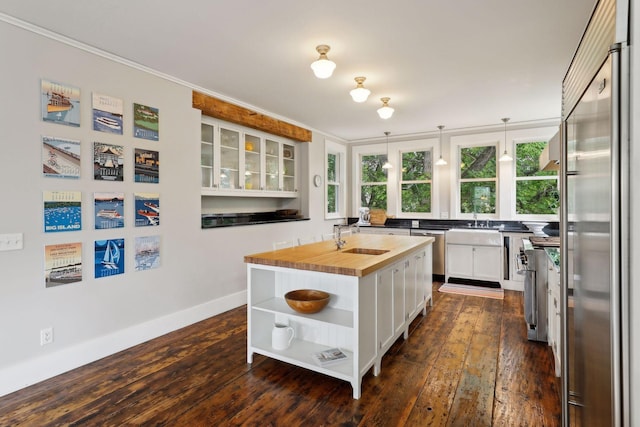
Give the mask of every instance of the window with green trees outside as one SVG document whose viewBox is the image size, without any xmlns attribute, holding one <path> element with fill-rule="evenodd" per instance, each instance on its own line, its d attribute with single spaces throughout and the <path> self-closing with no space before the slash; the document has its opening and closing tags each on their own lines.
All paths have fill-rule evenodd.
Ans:
<svg viewBox="0 0 640 427">
<path fill-rule="evenodd" d="M 516 185 L 515 210 L 517 215 L 549 215 L 558 213 L 559 197 L 557 171 L 544 171 L 539 169 L 539 158 L 548 141 L 534 141 L 517 143 L 515 160 L 516 176 Z"/>
<path fill-rule="evenodd" d="M 432 185 L 432 152 L 428 150 L 426 151 L 420 151 L 402 152 L 401 197 L 401 212 L 422 213 L 431 213 Z"/>
<path fill-rule="evenodd" d="M 361 206 L 373 209 L 387 209 L 387 171 L 381 167 L 386 162 L 387 158 L 386 154 L 384 155 L 361 155 L 361 175 L 360 179 L 361 191 Z"/>
<path fill-rule="evenodd" d="M 339 208 L 339 202 L 338 198 L 339 194 L 339 169 L 338 154 L 332 153 L 327 153 L 327 160 L 327 213 L 337 213 Z"/>
<path fill-rule="evenodd" d="M 460 208 L 460 213 L 471 213 L 492 214 L 496 213 L 496 191 L 497 171 L 496 146 L 486 146 L 461 147 L 459 168 Z"/>
</svg>

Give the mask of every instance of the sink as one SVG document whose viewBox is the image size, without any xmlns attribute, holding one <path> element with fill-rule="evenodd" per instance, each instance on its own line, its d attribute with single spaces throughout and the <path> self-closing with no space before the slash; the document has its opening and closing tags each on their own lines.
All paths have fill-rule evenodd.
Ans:
<svg viewBox="0 0 640 427">
<path fill-rule="evenodd" d="M 502 242 L 500 231 L 486 228 L 480 229 L 471 229 L 467 228 L 461 229 L 457 228 L 449 230 L 446 234 L 446 240 L 447 244 L 459 244 L 476 245 L 497 246 L 501 246 Z"/>
<path fill-rule="evenodd" d="M 389 250 L 378 249 L 360 248 L 353 248 L 351 249 L 344 250 L 341 252 L 346 253 L 362 254 L 369 255 L 380 255 L 389 252 Z"/>
</svg>

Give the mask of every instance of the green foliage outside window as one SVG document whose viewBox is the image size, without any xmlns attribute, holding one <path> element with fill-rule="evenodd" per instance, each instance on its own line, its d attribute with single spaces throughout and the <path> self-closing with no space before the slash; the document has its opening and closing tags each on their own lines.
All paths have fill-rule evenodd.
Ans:
<svg viewBox="0 0 640 427">
<path fill-rule="evenodd" d="M 387 209 L 387 171 L 381 167 L 387 160 L 387 155 L 363 155 L 361 159 L 361 206 L 378 209 Z"/>
<path fill-rule="evenodd" d="M 401 196 L 401 212 L 427 213 L 431 212 L 431 190 L 432 168 L 432 155 L 431 151 L 419 151 L 415 152 L 402 152 L 402 173 Z"/>
<path fill-rule="evenodd" d="M 461 213 L 473 213 L 492 214 L 496 213 L 496 181 L 497 173 L 496 150 L 496 146 L 477 146 L 473 147 L 462 147 L 460 150 L 460 207 Z"/>
<path fill-rule="evenodd" d="M 327 156 L 327 213 L 338 213 L 338 204 L 337 199 L 338 195 L 337 176 L 337 164 L 338 156 L 332 153 L 328 153 Z"/>
<path fill-rule="evenodd" d="M 542 215 L 557 214 L 559 205 L 559 196 L 557 178 L 557 171 L 542 171 L 539 167 L 539 157 L 547 144 L 546 140 L 516 144 L 516 213 L 524 215 Z"/>
</svg>

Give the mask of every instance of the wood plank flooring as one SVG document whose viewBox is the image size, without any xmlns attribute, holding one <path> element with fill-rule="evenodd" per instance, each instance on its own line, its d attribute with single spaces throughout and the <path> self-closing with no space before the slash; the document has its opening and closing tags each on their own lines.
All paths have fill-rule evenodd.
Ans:
<svg viewBox="0 0 640 427">
<path fill-rule="evenodd" d="M 240 307 L 35 385 L 0 398 L 0 426 L 94 425 L 105 426 L 139 425 L 202 426 L 245 425 L 282 426 L 560 426 L 560 380 L 553 375 L 553 357 L 546 343 L 528 342 L 522 310 L 522 293 L 507 290 L 503 300 L 438 293 L 439 283 L 434 283 L 434 305 L 425 317 L 420 316 L 413 322 L 408 340 L 399 339 L 383 359 L 381 375 L 374 377 L 370 371 L 363 379 L 361 400 L 354 400 L 348 383 L 257 355 L 252 365 L 246 364 L 246 306 Z"/>
</svg>

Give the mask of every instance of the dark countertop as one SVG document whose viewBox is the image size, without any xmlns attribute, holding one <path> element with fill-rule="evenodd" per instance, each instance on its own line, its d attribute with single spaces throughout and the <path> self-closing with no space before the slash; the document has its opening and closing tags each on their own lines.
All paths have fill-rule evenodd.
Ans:
<svg viewBox="0 0 640 427">
<path fill-rule="evenodd" d="M 262 224 L 308 220 L 310 219 L 299 215 L 281 215 L 275 212 L 262 212 L 260 213 L 239 213 L 217 214 L 201 214 L 201 228 L 204 229 L 224 227 Z"/>
<path fill-rule="evenodd" d="M 521 221 L 481 220 L 478 221 L 478 227 L 474 227 L 472 220 L 423 220 L 425 219 L 417 220 L 388 218 L 384 225 L 372 225 L 366 227 L 379 228 L 395 228 L 421 230 L 449 230 L 455 228 L 476 229 L 494 229 L 502 232 L 523 233 L 532 233 Z M 558 222 L 549 222 L 549 225 L 543 230 L 550 235 L 554 235 L 554 229 L 557 236 Z M 348 218 L 349 224 L 355 224 L 359 218 Z M 413 226 L 413 221 L 418 221 L 418 227 Z"/>
</svg>

